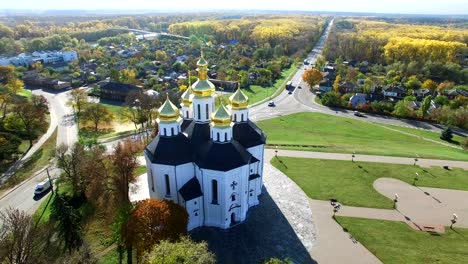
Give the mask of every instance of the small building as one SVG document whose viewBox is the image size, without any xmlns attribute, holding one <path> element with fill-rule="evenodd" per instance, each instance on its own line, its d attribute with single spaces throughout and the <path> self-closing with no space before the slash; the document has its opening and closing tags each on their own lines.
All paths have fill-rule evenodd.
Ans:
<svg viewBox="0 0 468 264">
<path fill-rule="evenodd" d="M 383 93 L 384 97 L 394 98 L 396 99 L 400 99 L 406 96 L 406 92 L 404 88 L 400 85 L 396 85 L 398 86 L 391 86 L 383 89 Z"/>
<path fill-rule="evenodd" d="M 228 92 L 234 92 L 237 88 L 239 84 L 237 81 L 228 81 L 216 79 L 209 79 L 209 81 L 213 83 L 219 91 L 220 90 Z"/>
<path fill-rule="evenodd" d="M 452 89 L 448 90 L 443 90 L 439 93 L 444 96 L 451 100 L 456 98 L 458 96 L 463 96 L 468 97 L 468 91 L 467 91 L 460 89 Z"/>
<path fill-rule="evenodd" d="M 349 93 L 356 93 L 359 87 L 359 86 L 353 83 L 349 82 L 339 83 L 339 89 L 340 93 L 344 94 Z"/>
<path fill-rule="evenodd" d="M 424 98 L 429 95 L 431 95 L 431 91 L 428 89 L 418 89 L 413 91 L 413 95 L 417 97 L 416 98 L 420 100 Z"/>
<path fill-rule="evenodd" d="M 349 103 L 354 107 L 358 107 L 359 105 L 366 104 L 367 102 L 367 95 L 362 93 L 356 93 L 356 94 L 352 96 L 349 100 Z"/>
<path fill-rule="evenodd" d="M 138 86 L 130 84 L 123 83 L 106 80 L 100 83 L 99 82 L 100 90 L 100 98 L 103 99 L 113 100 L 117 101 L 121 101 L 123 102 L 130 92 L 141 90 Z"/>
</svg>

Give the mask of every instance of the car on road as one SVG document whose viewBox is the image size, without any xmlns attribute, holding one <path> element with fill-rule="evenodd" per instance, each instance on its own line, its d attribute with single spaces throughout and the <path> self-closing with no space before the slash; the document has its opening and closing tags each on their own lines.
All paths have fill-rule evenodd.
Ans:
<svg viewBox="0 0 468 264">
<path fill-rule="evenodd" d="M 48 180 L 50 179 L 47 179 L 37 184 L 34 192 L 35 195 L 39 195 L 49 190 L 51 187 L 52 186 L 50 181 Z"/>
<path fill-rule="evenodd" d="M 293 92 L 294 91 L 290 90 L 289 89 L 288 94 L 292 94 Z"/>
<path fill-rule="evenodd" d="M 268 104 L 269 107 L 275 107 L 276 106 L 274 102 L 275 101 L 270 101 Z"/>
<path fill-rule="evenodd" d="M 354 111 L 354 115 L 358 117 L 363 117 L 365 116 L 361 113 L 357 111 Z"/>
</svg>

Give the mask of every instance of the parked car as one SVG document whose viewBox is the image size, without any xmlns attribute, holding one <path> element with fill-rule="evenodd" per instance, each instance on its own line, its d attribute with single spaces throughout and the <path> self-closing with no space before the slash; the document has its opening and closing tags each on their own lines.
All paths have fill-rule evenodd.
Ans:
<svg viewBox="0 0 468 264">
<path fill-rule="evenodd" d="M 362 117 L 365 116 L 361 113 L 357 111 L 354 111 L 354 115 L 358 117 Z"/>
<path fill-rule="evenodd" d="M 274 102 L 275 101 L 270 101 L 268 104 L 269 107 L 275 107 L 276 106 Z"/>
<path fill-rule="evenodd" d="M 36 195 L 43 194 L 41 193 L 45 192 L 51 188 L 51 182 L 47 179 L 37 184 L 34 193 Z"/>
</svg>

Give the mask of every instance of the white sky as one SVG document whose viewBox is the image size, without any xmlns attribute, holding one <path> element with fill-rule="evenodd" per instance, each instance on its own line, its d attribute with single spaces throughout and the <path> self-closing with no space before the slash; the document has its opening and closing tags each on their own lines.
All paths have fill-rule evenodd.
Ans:
<svg viewBox="0 0 468 264">
<path fill-rule="evenodd" d="M 468 0 L 320 0 L 232 0 L 228 1 L 224 0 L 140 0 L 12 0 L 0 0 L 1 4 L 0 9 L 38 9 L 45 10 L 56 9 L 60 10 L 77 9 L 83 10 L 85 9 L 94 10 L 103 9 L 110 10 L 114 9 L 133 10 L 159 10 L 163 11 L 172 10 L 176 11 L 234 9 L 237 10 L 293 10 L 316 11 L 362 12 L 426 14 L 468 14 Z"/>
</svg>

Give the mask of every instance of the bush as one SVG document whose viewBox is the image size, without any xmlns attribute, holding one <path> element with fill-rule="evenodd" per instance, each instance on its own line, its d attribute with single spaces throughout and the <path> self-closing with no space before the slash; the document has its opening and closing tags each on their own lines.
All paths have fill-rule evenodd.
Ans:
<svg viewBox="0 0 468 264">
<path fill-rule="evenodd" d="M 468 151 L 468 137 L 465 137 L 461 143 L 462 148 L 466 151 Z"/>
<path fill-rule="evenodd" d="M 326 106 L 338 107 L 342 105 L 341 101 L 341 97 L 340 94 L 334 92 L 330 92 L 325 94 L 324 94 L 321 99 L 322 104 Z"/>
<path fill-rule="evenodd" d="M 446 128 L 446 129 L 441 132 L 440 140 L 441 139 L 447 141 L 451 141 L 453 137 L 453 133 L 451 128 L 449 127 Z"/>
</svg>

